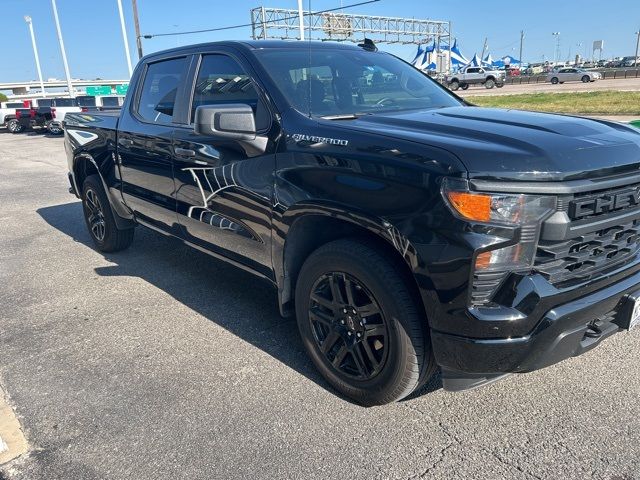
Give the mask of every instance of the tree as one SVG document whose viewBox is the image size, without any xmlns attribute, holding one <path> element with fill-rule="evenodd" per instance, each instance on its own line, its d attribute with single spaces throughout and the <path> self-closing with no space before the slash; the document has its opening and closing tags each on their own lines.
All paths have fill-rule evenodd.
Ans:
<svg viewBox="0 0 640 480">
<path fill-rule="evenodd" d="M 4 94 L 0 92 L 0 102 L 6 102 L 7 100 L 7 96 Z"/>
</svg>

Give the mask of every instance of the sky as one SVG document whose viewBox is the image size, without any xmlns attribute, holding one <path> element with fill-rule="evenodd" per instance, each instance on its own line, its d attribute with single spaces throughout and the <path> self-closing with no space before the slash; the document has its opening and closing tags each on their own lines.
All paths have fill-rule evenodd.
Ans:
<svg viewBox="0 0 640 480">
<path fill-rule="evenodd" d="M 453 32 L 463 53 L 469 58 L 482 52 L 484 38 L 488 38 L 488 49 L 494 59 L 507 55 L 518 57 L 520 30 L 525 30 L 523 58 L 526 63 L 554 59 L 556 44 L 552 32 L 560 32 L 562 58 L 589 51 L 594 40 L 604 40 L 603 58 L 635 54 L 636 37 L 634 33 L 640 29 L 640 0 L 519 0 L 486 2 L 466 0 L 451 1 L 441 0 L 381 0 L 375 3 L 345 10 L 350 13 L 451 21 Z M 126 79 L 128 75 L 116 0 L 56 0 L 72 78 Z M 25 15 L 32 17 L 44 78 L 64 78 L 64 70 L 57 39 L 50 0 L 0 0 L 0 15 L 3 37 L 2 56 L 0 62 L 0 82 L 32 80 L 38 78 Z M 250 23 L 250 9 L 259 6 L 297 9 L 297 0 L 137 0 L 142 34 L 150 34 L 194 30 Z M 251 27 L 202 34 L 143 39 L 144 54 L 185 44 L 230 39 L 248 39 L 251 35 Z M 137 61 L 131 0 L 123 0 L 124 12 L 133 64 Z M 362 0 L 304 0 L 305 7 L 315 11 L 349 5 Z M 417 47 L 412 45 L 379 45 L 380 49 L 389 51 L 408 60 L 412 60 Z"/>
</svg>

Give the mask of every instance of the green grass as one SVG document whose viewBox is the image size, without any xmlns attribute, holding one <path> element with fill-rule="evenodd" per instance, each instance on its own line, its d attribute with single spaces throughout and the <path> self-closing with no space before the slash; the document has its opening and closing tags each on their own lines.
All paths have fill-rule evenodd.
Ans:
<svg viewBox="0 0 640 480">
<path fill-rule="evenodd" d="M 559 113 L 594 115 L 640 115 L 640 92 L 602 91 L 604 92 L 556 93 L 547 93 L 525 94 L 493 96 L 470 96 L 465 99 L 476 105 L 488 107 L 507 108 Z"/>
</svg>

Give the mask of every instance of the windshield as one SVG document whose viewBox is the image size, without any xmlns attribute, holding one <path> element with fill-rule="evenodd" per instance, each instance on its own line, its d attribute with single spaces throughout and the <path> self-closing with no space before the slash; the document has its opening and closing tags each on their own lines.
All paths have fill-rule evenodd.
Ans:
<svg viewBox="0 0 640 480">
<path fill-rule="evenodd" d="M 274 82 L 292 106 L 301 112 L 309 115 L 326 117 L 346 115 L 357 115 L 388 111 L 396 111 L 412 109 L 429 109 L 462 105 L 459 101 L 415 68 L 388 54 L 347 49 L 315 48 L 309 50 L 308 49 L 257 50 L 256 54 Z"/>
</svg>

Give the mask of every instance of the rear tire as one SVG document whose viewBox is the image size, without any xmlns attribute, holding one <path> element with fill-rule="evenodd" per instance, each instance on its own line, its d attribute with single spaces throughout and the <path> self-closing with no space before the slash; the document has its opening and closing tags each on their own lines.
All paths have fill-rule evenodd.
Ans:
<svg viewBox="0 0 640 480">
<path fill-rule="evenodd" d="M 494 88 L 495 84 L 495 81 L 492 79 L 487 79 L 484 84 L 485 88 L 490 89 Z"/>
<path fill-rule="evenodd" d="M 463 90 L 467 90 L 469 88 L 469 84 L 465 83 L 464 83 L 460 85 L 460 88 Z"/>
<path fill-rule="evenodd" d="M 582 80 L 583 83 L 589 83 L 591 80 L 589 76 L 588 75 L 584 75 L 581 80 Z"/>
<path fill-rule="evenodd" d="M 315 366 L 330 384 L 342 394 L 365 406 L 380 405 L 397 401 L 407 396 L 434 374 L 437 368 L 431 349 L 426 320 L 399 266 L 375 247 L 355 239 L 344 239 L 329 243 L 319 248 L 305 261 L 298 278 L 295 294 L 297 320 L 303 343 Z"/>
<path fill-rule="evenodd" d="M 82 202 L 85 221 L 91 237 L 97 249 L 102 252 L 114 252 L 126 249 L 132 243 L 134 235 L 134 228 L 119 229 L 115 221 L 114 216 L 110 204 L 103 187 L 101 179 L 98 175 L 90 175 L 84 181 L 82 193 Z"/>
<path fill-rule="evenodd" d="M 23 125 L 17 120 L 15 119 L 11 119 L 7 124 L 7 128 L 10 132 L 15 134 L 22 133 L 25 129 Z"/>
<path fill-rule="evenodd" d="M 48 123 L 47 128 L 48 132 L 53 135 L 60 135 L 64 132 L 63 131 L 62 127 L 58 124 L 54 123 Z"/>
<path fill-rule="evenodd" d="M 557 85 L 559 83 L 559 79 L 557 77 L 553 77 L 551 80 L 551 83 L 555 85 Z"/>
</svg>

